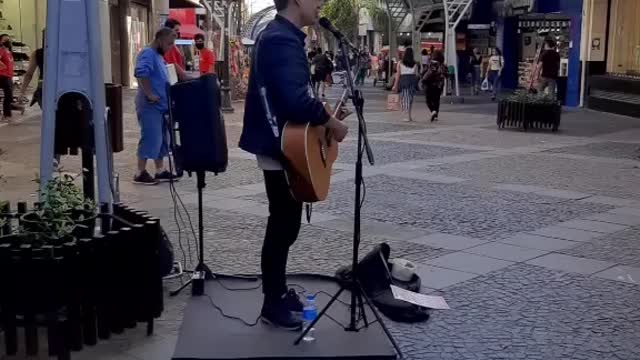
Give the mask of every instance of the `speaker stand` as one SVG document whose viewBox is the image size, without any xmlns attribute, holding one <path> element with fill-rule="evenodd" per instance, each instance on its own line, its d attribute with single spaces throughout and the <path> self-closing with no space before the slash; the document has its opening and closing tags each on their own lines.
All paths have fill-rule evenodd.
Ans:
<svg viewBox="0 0 640 360">
<path fill-rule="evenodd" d="M 192 285 L 192 295 L 197 296 L 203 295 L 204 287 L 204 281 L 214 279 L 213 273 L 211 271 L 204 261 L 204 232 L 203 209 L 203 190 L 206 186 L 205 179 L 205 171 L 196 171 L 198 202 L 198 230 L 199 252 L 199 257 L 198 264 L 194 271 L 191 279 L 176 290 L 170 292 L 170 296 L 176 296 L 189 285 Z"/>
</svg>

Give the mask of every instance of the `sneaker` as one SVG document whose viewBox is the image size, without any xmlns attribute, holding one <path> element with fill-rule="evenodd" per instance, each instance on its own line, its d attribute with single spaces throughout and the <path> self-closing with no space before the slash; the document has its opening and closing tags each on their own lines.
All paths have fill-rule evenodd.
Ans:
<svg viewBox="0 0 640 360">
<path fill-rule="evenodd" d="M 144 171 L 138 175 L 134 176 L 133 183 L 137 184 L 148 185 L 155 185 L 158 183 L 146 170 Z"/>
<path fill-rule="evenodd" d="M 289 289 L 287 293 L 284 295 L 283 299 L 285 303 L 286 308 L 290 311 L 294 313 L 302 313 L 303 311 L 303 304 L 300 299 L 300 297 L 296 292 L 294 289 Z"/>
<path fill-rule="evenodd" d="M 156 182 L 161 182 L 178 181 L 179 178 L 177 176 L 166 170 L 160 173 L 156 173 L 155 178 Z"/>
<path fill-rule="evenodd" d="M 302 329 L 302 321 L 288 309 L 284 298 L 273 301 L 267 301 L 266 298 L 261 311 L 261 319 L 264 323 L 287 330 L 298 331 Z"/>
<path fill-rule="evenodd" d="M 436 111 L 432 111 L 431 114 L 431 116 L 430 121 L 432 122 L 436 121 L 437 117 L 437 113 Z"/>
</svg>

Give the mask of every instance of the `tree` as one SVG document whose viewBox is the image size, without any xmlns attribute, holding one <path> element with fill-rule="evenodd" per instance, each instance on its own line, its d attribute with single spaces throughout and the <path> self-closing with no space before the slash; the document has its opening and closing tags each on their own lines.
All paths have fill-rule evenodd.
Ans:
<svg viewBox="0 0 640 360">
<path fill-rule="evenodd" d="M 359 0 L 330 0 L 322 7 L 321 15 L 328 18 L 333 23 L 336 28 L 340 29 L 347 38 L 353 40 L 357 34 L 358 21 L 357 4 Z"/>
<path fill-rule="evenodd" d="M 358 34 L 358 24 L 359 26 L 358 10 L 362 8 L 366 9 L 373 22 L 375 28 L 384 29 L 386 22 L 386 12 L 381 8 L 378 0 L 328 0 L 322 10 L 321 15 L 328 18 L 335 26 L 343 32 L 345 36 L 353 41 Z"/>
</svg>

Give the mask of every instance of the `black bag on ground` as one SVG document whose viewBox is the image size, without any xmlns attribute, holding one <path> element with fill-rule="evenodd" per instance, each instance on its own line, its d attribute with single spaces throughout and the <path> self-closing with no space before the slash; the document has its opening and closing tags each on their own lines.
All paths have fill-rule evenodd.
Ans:
<svg viewBox="0 0 640 360">
<path fill-rule="evenodd" d="M 403 282 L 392 279 L 388 261 L 389 259 L 391 250 L 388 244 L 383 243 L 378 245 L 366 255 L 363 257 L 358 266 L 359 280 L 364 292 L 381 312 L 393 321 L 410 323 L 426 321 L 429 317 L 429 313 L 427 309 L 415 305 L 407 302 L 395 299 L 390 287 L 391 284 L 410 291 L 419 292 L 421 285 L 421 281 L 419 276 L 415 274 L 409 282 Z M 352 273 L 351 266 L 346 266 L 339 269 L 336 273 L 336 277 L 349 286 Z"/>
<path fill-rule="evenodd" d="M 159 256 L 160 276 L 164 277 L 170 274 L 173 268 L 174 263 L 175 259 L 174 254 L 174 249 L 172 244 L 166 233 L 161 226 L 161 242 L 159 250 Z"/>
</svg>

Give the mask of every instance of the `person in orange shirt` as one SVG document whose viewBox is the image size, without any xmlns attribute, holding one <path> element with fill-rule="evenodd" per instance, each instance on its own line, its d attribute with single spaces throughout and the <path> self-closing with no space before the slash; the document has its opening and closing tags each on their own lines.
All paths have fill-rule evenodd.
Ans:
<svg viewBox="0 0 640 360">
<path fill-rule="evenodd" d="M 185 69 L 184 57 L 175 43 L 172 48 L 165 53 L 161 54 L 167 64 L 174 64 L 176 71 L 177 76 L 179 81 L 189 80 L 187 79 L 191 78 L 186 74 Z M 169 18 L 165 22 L 165 27 L 172 29 L 176 34 L 178 40 L 180 37 L 180 30 L 181 24 L 178 20 Z"/>
<path fill-rule="evenodd" d="M 214 52 L 205 46 L 205 38 L 203 34 L 196 34 L 194 38 L 195 45 L 199 52 L 199 64 L 200 74 L 202 75 L 211 73 L 215 73 L 215 67 L 214 67 L 216 60 Z"/>
<path fill-rule="evenodd" d="M 13 89 L 14 62 L 11 50 L 12 44 L 9 34 L 2 34 L 0 37 L 0 87 L 3 91 L 2 120 L 11 121 L 12 113 Z"/>
</svg>

